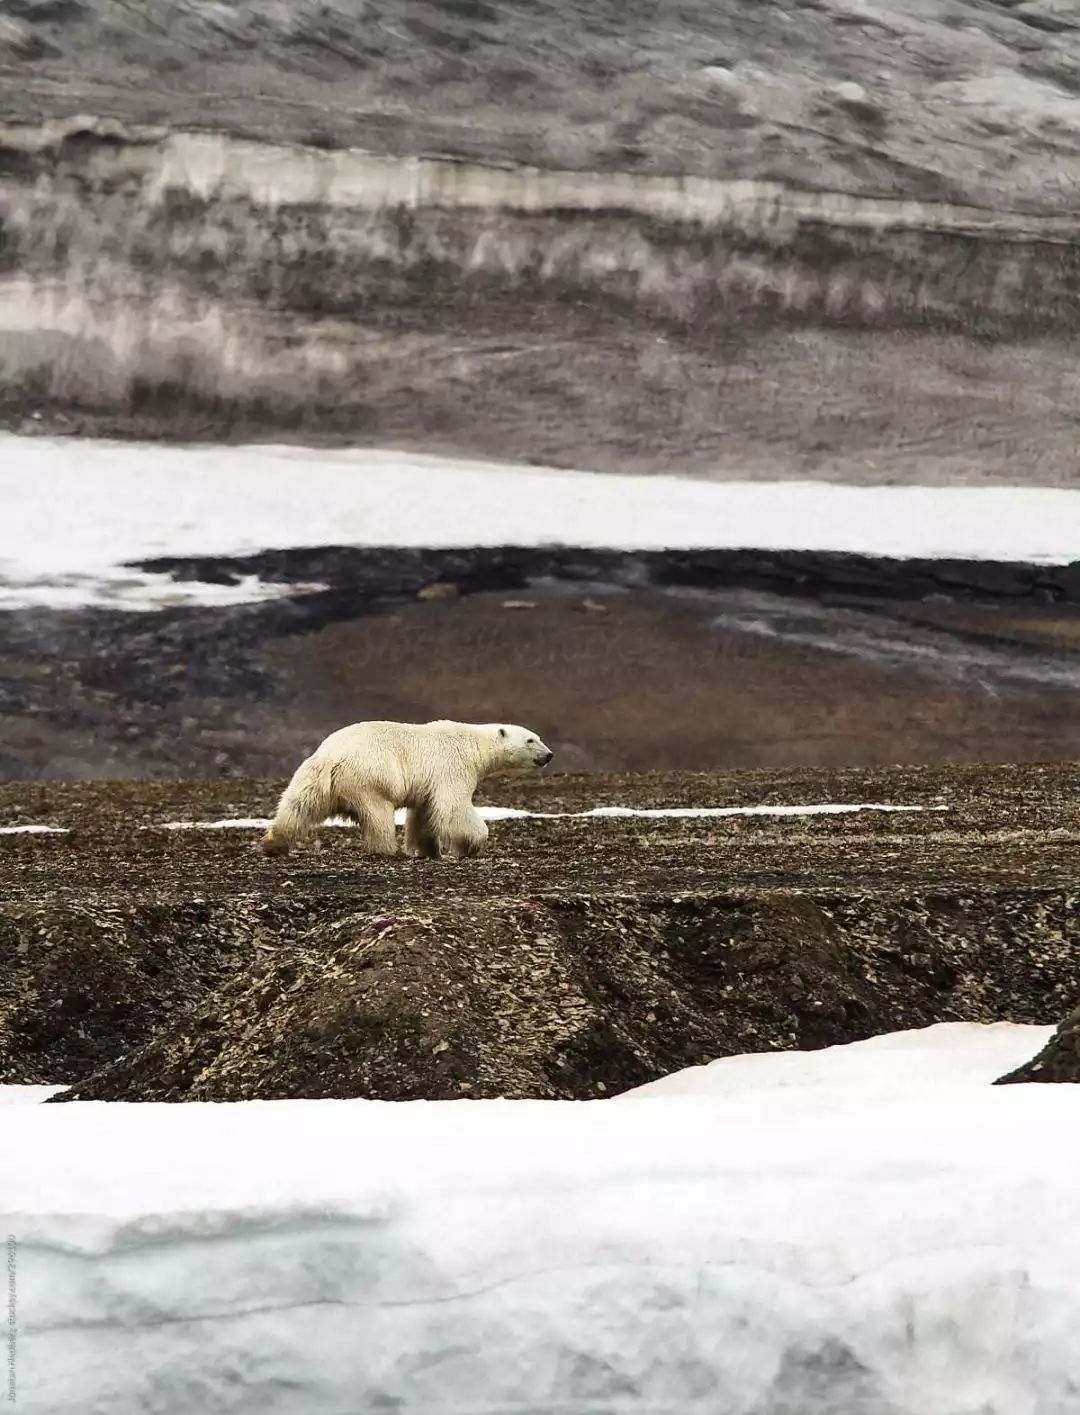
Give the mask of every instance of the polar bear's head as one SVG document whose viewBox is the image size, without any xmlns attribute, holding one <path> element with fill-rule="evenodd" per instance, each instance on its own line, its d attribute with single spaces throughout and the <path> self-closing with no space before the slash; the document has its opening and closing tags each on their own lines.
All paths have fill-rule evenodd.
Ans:
<svg viewBox="0 0 1080 1415">
<path fill-rule="evenodd" d="M 537 734 L 524 727 L 511 724 L 493 724 L 498 739 L 500 768 L 505 769 L 545 768 L 555 756 Z"/>
</svg>

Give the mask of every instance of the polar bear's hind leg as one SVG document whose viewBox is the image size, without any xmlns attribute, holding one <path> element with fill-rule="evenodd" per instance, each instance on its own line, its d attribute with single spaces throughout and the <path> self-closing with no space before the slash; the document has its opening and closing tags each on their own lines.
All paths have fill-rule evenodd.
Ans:
<svg viewBox="0 0 1080 1415">
<path fill-rule="evenodd" d="M 324 764 L 313 758 L 307 758 L 297 769 L 282 795 L 273 822 L 261 841 L 263 852 L 269 856 L 285 855 L 293 843 L 311 834 L 331 813 L 332 801 L 329 774 Z"/>
<path fill-rule="evenodd" d="M 395 823 L 395 808 L 391 802 L 378 797 L 366 796 L 361 800 L 352 800 L 347 808 L 341 809 L 341 813 L 356 823 L 360 833 L 362 850 L 366 853 L 379 856 L 394 856 L 397 852 L 397 837 Z"/>
</svg>

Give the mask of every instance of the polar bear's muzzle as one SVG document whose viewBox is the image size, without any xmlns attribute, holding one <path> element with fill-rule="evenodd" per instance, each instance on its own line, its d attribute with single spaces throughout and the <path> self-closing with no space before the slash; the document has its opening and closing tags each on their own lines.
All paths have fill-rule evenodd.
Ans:
<svg viewBox="0 0 1080 1415">
<path fill-rule="evenodd" d="M 553 759 L 554 753 L 548 749 L 534 757 L 534 765 L 539 768 L 546 767 Z"/>
</svg>

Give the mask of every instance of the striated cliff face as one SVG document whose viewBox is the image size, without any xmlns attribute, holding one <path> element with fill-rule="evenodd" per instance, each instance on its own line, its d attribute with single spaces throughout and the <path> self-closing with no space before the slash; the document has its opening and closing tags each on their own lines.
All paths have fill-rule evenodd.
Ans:
<svg viewBox="0 0 1080 1415">
<path fill-rule="evenodd" d="M 855 479 L 1071 481 L 1075 472 L 1076 195 L 1080 181 L 1080 21 L 1067 5 L 966 0 L 881 5 L 845 0 L 736 4 L 349 3 L 119 6 L 107 0 L 3 0 L 0 20 L 0 409 L 9 427 L 184 436 L 324 436 L 614 468 L 682 468 L 708 474 L 836 476 Z"/>
<path fill-rule="evenodd" d="M 194 0 L 180 7 L 167 0 L 3 0 L 5 118 L 27 122 L 83 114 L 332 149 L 358 147 L 398 157 L 429 153 L 567 169 L 775 179 L 803 189 L 933 199 L 1020 210 L 1069 212 L 1080 166 L 1076 105 L 1080 82 L 1080 22 L 1072 0 L 702 0 Z"/>
</svg>

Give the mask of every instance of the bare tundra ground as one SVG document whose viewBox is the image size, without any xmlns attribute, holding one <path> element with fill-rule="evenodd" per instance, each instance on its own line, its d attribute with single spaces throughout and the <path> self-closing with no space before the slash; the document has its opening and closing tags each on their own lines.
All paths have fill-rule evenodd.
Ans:
<svg viewBox="0 0 1080 1415">
<path fill-rule="evenodd" d="M 0 786 L 0 823 L 50 825 L 63 834 L 0 834 L 0 1080 L 75 1083 L 80 1098 L 177 1100 L 360 1094 L 391 1099 L 477 1095 L 594 1098 L 719 1055 L 784 1047 L 815 1048 L 942 1020 L 1055 1022 L 1080 1001 L 1075 890 L 1079 772 L 1066 766 L 532 777 L 490 785 L 483 800 L 559 814 L 610 804 L 647 808 L 881 803 L 919 810 L 841 815 L 526 819 L 493 823 L 490 854 L 465 863 L 363 859 L 352 831 L 327 827 L 322 842 L 274 864 L 258 853 L 256 830 L 166 830 L 167 823 L 267 814 L 283 782 L 279 780 Z"/>
</svg>

